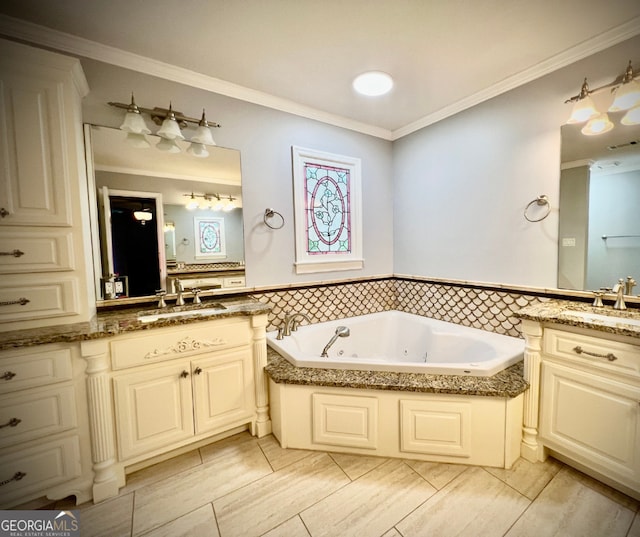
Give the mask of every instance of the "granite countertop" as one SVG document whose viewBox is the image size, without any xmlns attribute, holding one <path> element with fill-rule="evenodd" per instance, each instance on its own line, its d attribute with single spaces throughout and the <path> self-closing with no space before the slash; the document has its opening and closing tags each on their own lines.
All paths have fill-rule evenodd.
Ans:
<svg viewBox="0 0 640 537">
<path fill-rule="evenodd" d="M 242 298 L 227 298 L 204 300 L 199 305 L 171 306 L 161 309 L 135 308 L 118 309 L 106 312 L 100 312 L 89 322 L 68 324 L 37 328 L 11 331 L 0 333 L 0 350 L 53 343 L 85 341 L 109 337 L 128 332 L 183 325 L 195 322 L 242 316 L 249 316 L 270 313 L 270 307 L 254 299 L 244 297 Z M 161 319 L 151 322 L 140 322 L 139 315 L 165 314 L 178 312 L 177 316 Z M 193 315 L 193 311 L 206 309 L 206 314 Z M 186 315 L 179 315 L 182 311 Z"/>
<path fill-rule="evenodd" d="M 612 334 L 640 338 L 640 309 L 615 310 L 610 306 L 594 307 L 587 303 L 561 300 L 552 300 L 525 307 L 514 314 L 517 318 L 541 322 L 553 323 L 591 329 Z"/>
<path fill-rule="evenodd" d="M 366 371 L 308 368 L 294 366 L 274 350 L 267 347 L 268 364 L 265 369 L 269 376 L 277 383 L 368 389 L 447 394 L 504 397 L 515 397 L 527 389 L 529 384 L 523 379 L 523 365 L 522 361 L 490 377 L 461 376 L 453 375 L 434 375 L 377 371 Z"/>
</svg>

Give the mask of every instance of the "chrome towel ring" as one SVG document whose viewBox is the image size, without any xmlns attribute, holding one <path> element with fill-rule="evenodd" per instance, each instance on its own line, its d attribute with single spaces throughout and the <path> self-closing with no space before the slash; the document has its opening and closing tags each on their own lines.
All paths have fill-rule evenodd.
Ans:
<svg viewBox="0 0 640 537">
<path fill-rule="evenodd" d="M 546 218 L 550 213 L 551 209 L 548 198 L 545 194 L 539 196 L 535 199 L 528 203 L 524 210 L 524 216 L 527 221 L 532 222 L 538 222 Z M 529 210 L 534 204 L 538 206 L 542 206 L 546 205 L 546 212 L 540 217 L 536 219 L 529 217 L 528 212 Z"/>
<path fill-rule="evenodd" d="M 280 229 L 284 226 L 285 222 L 284 217 L 278 212 L 270 208 L 266 208 L 264 215 L 263 220 L 266 226 L 272 229 Z M 280 225 L 273 225 L 268 222 L 267 219 L 277 216 L 280 220 Z"/>
</svg>

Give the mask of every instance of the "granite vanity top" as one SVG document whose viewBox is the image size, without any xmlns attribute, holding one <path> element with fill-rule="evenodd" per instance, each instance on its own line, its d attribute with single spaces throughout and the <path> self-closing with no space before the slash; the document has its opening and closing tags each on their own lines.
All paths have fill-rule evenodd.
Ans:
<svg viewBox="0 0 640 537">
<path fill-rule="evenodd" d="M 552 300 L 526 307 L 514 313 L 517 318 L 541 322 L 553 323 L 591 329 L 616 335 L 640 338 L 640 309 L 635 308 L 623 310 L 615 310 L 610 306 L 594 307 L 587 303 L 559 300 Z"/>
<path fill-rule="evenodd" d="M 523 365 L 522 361 L 490 377 L 446 375 L 430 375 L 426 374 L 327 369 L 296 367 L 269 346 L 267 350 L 268 364 L 265 369 L 269 376 L 277 383 L 368 389 L 447 394 L 504 397 L 515 397 L 527 389 L 529 384 L 523 379 Z"/>
<path fill-rule="evenodd" d="M 203 300 L 202 304 L 156 309 L 131 308 L 100 312 L 89 322 L 68 324 L 12 331 L 0 333 L 0 350 L 53 343 L 84 341 L 109 337 L 129 332 L 182 325 L 202 321 L 233 317 L 266 314 L 270 312 L 270 307 L 254 299 L 244 297 L 240 298 L 227 298 L 212 300 Z M 184 316 L 179 315 L 150 322 L 141 322 L 139 315 L 148 315 L 173 313 L 184 312 Z M 187 315 L 198 310 L 206 310 L 206 314 L 191 316 Z"/>
</svg>

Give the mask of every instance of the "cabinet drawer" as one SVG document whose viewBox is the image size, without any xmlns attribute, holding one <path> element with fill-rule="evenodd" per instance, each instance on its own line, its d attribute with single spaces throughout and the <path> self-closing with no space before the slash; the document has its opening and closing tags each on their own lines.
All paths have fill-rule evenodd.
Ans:
<svg viewBox="0 0 640 537">
<path fill-rule="evenodd" d="M 252 335 L 248 320 L 243 319 L 235 319 L 227 321 L 219 321 L 187 324 L 179 327 L 153 330 L 147 332 L 143 335 L 128 336 L 112 340 L 110 344 L 113 369 L 119 369 L 168 360 L 185 356 L 191 356 L 247 344 L 251 341 Z"/>
<path fill-rule="evenodd" d="M 223 287 L 228 288 L 239 287 L 243 287 L 246 285 L 245 276 L 238 276 L 236 277 L 225 277 L 224 280 Z"/>
<path fill-rule="evenodd" d="M 6 351 L 0 358 L 0 394 L 37 386 L 42 386 L 72 379 L 71 348 L 59 348 L 43 350 L 35 346 L 32 351 L 26 352 L 22 350 L 18 352 Z"/>
<path fill-rule="evenodd" d="M 14 445 L 20 442 L 42 437 L 73 428 L 77 425 L 74 391 L 73 386 L 60 385 L 52 388 L 38 388 L 15 394 L 0 397 L 0 446 Z"/>
<path fill-rule="evenodd" d="M 72 251 L 72 232 L 62 230 L 6 229 L 0 229 L 0 273 L 4 274 L 30 272 L 39 272 L 73 270 Z"/>
<path fill-rule="evenodd" d="M 640 378 L 640 346 L 633 345 L 621 342 L 579 334 L 551 329 L 546 329 L 544 340 L 544 353 L 549 356 L 567 359 L 579 365 L 585 365 L 614 373 L 622 374 L 635 378 Z"/>
<path fill-rule="evenodd" d="M 40 442 L 30 447 L 20 449 L 8 454 L 3 454 L 0 458 L 0 482 L 9 481 L 0 488 L 0 508 L 10 506 L 12 502 L 26 495 L 33 495 L 39 492 L 43 493 L 50 487 L 81 475 L 79 439 L 76 435 L 45 442 Z"/>
<path fill-rule="evenodd" d="M 77 303 L 78 291 L 78 283 L 76 278 L 54 278 L 44 275 L 24 275 L 20 276 L 4 276 L 0 285 L 0 316 L 0 322 L 10 322 L 74 314 L 80 311 Z"/>
</svg>

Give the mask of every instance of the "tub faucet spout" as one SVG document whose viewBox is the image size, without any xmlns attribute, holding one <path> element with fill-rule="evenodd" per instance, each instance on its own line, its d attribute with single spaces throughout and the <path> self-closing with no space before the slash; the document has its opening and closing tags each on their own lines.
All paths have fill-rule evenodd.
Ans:
<svg viewBox="0 0 640 537">
<path fill-rule="evenodd" d="M 350 331 L 348 327 L 340 326 L 336 329 L 335 333 L 324 348 L 321 354 L 321 357 L 328 357 L 328 351 L 330 347 L 334 344 L 338 337 L 347 337 L 350 335 Z"/>
<path fill-rule="evenodd" d="M 306 314 L 300 312 L 291 314 L 287 312 L 284 318 L 284 325 L 283 336 L 291 336 L 292 327 L 298 317 L 302 317 L 304 319 L 311 325 L 311 321 Z"/>
</svg>

